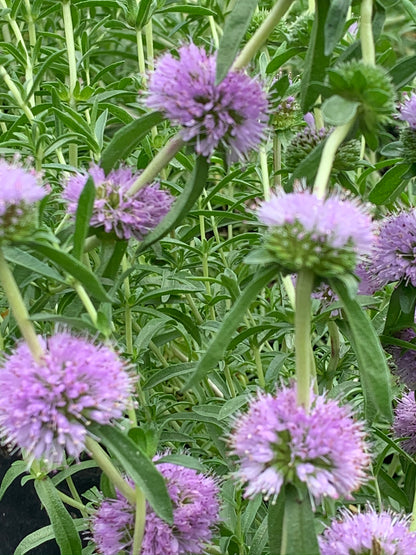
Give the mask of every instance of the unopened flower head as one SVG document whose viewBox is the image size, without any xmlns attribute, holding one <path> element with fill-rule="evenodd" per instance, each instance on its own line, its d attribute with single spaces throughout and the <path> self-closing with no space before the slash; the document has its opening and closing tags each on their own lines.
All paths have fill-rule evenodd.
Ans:
<svg viewBox="0 0 416 555">
<path fill-rule="evenodd" d="M 368 555 L 372 554 L 395 555 L 416 555 L 416 533 L 409 530 L 409 518 L 405 516 L 388 511 L 383 511 L 378 514 L 371 508 L 365 512 L 354 514 L 344 510 L 340 520 L 334 520 L 319 538 L 319 543 L 321 555 Z"/>
<path fill-rule="evenodd" d="M 260 84 L 242 72 L 230 71 L 221 83 L 216 86 L 216 55 L 207 55 L 204 49 L 192 44 L 179 48 L 179 59 L 174 58 L 169 52 L 159 59 L 156 69 L 149 79 L 149 95 L 147 101 L 149 107 L 163 112 L 174 122 L 182 126 L 182 139 L 193 142 L 197 153 L 209 158 L 218 146 L 222 146 L 231 162 L 243 157 L 252 149 L 258 146 L 263 137 L 268 119 L 268 105 L 266 96 Z"/>
<path fill-rule="evenodd" d="M 416 243 L 416 210 L 412 210 L 397 214 L 388 218 L 380 225 L 379 232 L 374 243 L 372 258 L 372 267 L 375 275 L 381 286 L 383 286 L 390 282 L 402 280 L 406 283 L 410 282 L 414 286 L 416 286 L 416 259 L 415 255 Z"/>
<path fill-rule="evenodd" d="M 260 492 L 267 498 L 276 498 L 284 483 L 306 484 L 311 494 L 318 500 L 325 496 L 337 499 L 341 496 L 348 498 L 365 480 L 367 467 L 370 461 L 365 441 L 364 424 L 354 419 L 349 406 L 342 406 L 336 401 L 312 394 L 312 403 L 308 413 L 303 406 L 296 405 L 296 387 L 285 388 L 274 395 L 260 393 L 252 402 L 247 413 L 239 417 L 230 438 L 231 452 L 240 458 L 240 468 L 235 474 L 236 478 L 246 485 L 245 497 L 253 497 Z"/>
<path fill-rule="evenodd" d="M 408 349 L 393 344 L 386 347 L 386 351 L 392 355 L 396 366 L 395 372 L 402 383 L 415 392 L 416 389 L 416 351 L 410 348 Z M 411 343 L 416 346 L 415 342 L 416 334 L 413 328 L 406 328 L 395 334 L 397 339 Z"/>
<path fill-rule="evenodd" d="M 316 275 L 328 277 L 353 271 L 358 261 L 357 256 L 367 254 L 373 241 L 371 219 L 357 202 L 336 196 L 322 199 L 307 191 L 284 194 L 275 194 L 261 205 L 258 214 L 260 221 L 270 227 L 265 246 L 285 271 L 294 272 L 304 269 L 312 270 Z"/>
<path fill-rule="evenodd" d="M 413 391 L 406 394 L 401 398 L 396 407 L 393 427 L 394 435 L 398 438 L 407 438 L 402 441 L 401 446 L 404 450 L 413 455 L 416 453 L 416 410 L 415 393 Z"/>
<path fill-rule="evenodd" d="M 34 171 L 27 170 L 19 165 L 17 161 L 11 164 L 0 158 L 0 180 L 1 184 L 0 195 L 0 242 L 6 240 L 20 239 L 30 233 L 33 227 L 34 212 L 33 208 L 33 204 L 40 200 L 47 194 L 47 190 L 40 183 L 40 176 Z"/>
<path fill-rule="evenodd" d="M 168 463 L 161 463 L 157 467 L 165 479 L 167 487 L 173 506 L 173 526 L 169 525 L 157 516 L 148 504 L 141 555 L 173 555 L 198 554 L 203 553 L 205 544 L 210 542 L 212 535 L 212 529 L 218 519 L 219 506 L 218 501 L 218 488 L 213 478 L 196 472 L 195 470 Z M 117 555 L 121 550 L 129 555 L 132 551 L 134 524 L 134 507 L 117 492 L 117 499 L 107 499 L 102 502 L 92 520 L 93 537 L 99 552 L 108 555 Z"/>
<path fill-rule="evenodd" d="M 132 381 L 122 360 L 107 346 L 94 344 L 85 339 L 62 331 L 42 342 L 44 353 L 40 362 L 35 361 L 26 344 L 22 341 L 12 354 L 6 357 L 0 372 L 0 433 L 4 441 L 25 450 L 31 458 L 42 459 L 50 465 L 63 463 L 66 455 L 77 457 L 83 452 L 88 424 L 93 421 L 103 425 L 121 417 L 128 404 L 132 388 Z"/>
<path fill-rule="evenodd" d="M 87 173 L 77 174 L 69 179 L 63 191 L 63 198 L 68 202 L 68 212 L 75 217 L 80 196 L 89 176 L 93 178 L 96 190 L 92 217 L 90 223 L 92 227 L 103 228 L 106 233 L 113 233 L 120 239 L 129 239 L 134 236 L 139 241 L 162 220 L 169 210 L 174 199 L 168 191 L 160 189 L 158 184 L 147 185 L 131 196 L 128 192 L 139 175 L 134 173 L 128 168 L 120 168 L 112 171 L 106 176 L 102 168 L 93 164 Z"/>
</svg>

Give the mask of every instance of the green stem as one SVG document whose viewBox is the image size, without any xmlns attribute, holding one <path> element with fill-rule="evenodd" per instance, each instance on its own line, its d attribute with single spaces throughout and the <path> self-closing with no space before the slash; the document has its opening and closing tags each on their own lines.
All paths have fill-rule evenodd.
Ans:
<svg viewBox="0 0 416 555">
<path fill-rule="evenodd" d="M 225 364 L 224 369 L 224 374 L 229 391 L 229 392 L 232 398 L 236 397 L 236 393 L 231 373 L 229 368 L 227 364 Z"/>
<path fill-rule="evenodd" d="M 335 128 L 326 141 L 323 149 L 317 174 L 316 176 L 313 190 L 315 195 L 320 198 L 325 198 L 328 182 L 337 150 L 347 135 L 352 126 L 354 119 L 342 125 Z"/>
<path fill-rule="evenodd" d="M 294 0 L 278 0 L 267 17 L 248 42 L 238 56 L 233 65 L 232 70 L 240 70 L 246 67 L 250 61 L 265 43 L 275 27 L 292 4 Z"/>
<path fill-rule="evenodd" d="M 6 85 L 10 91 L 14 99 L 19 107 L 24 113 L 28 119 L 31 124 L 34 122 L 34 116 L 28 104 L 26 104 L 21 95 L 19 90 L 11 78 L 4 66 L 0 65 L 0 77 L 2 77 Z"/>
<path fill-rule="evenodd" d="M 76 59 L 74 37 L 74 32 L 71 11 L 71 4 L 70 0 L 63 0 L 62 4 L 63 14 L 64 29 L 66 44 L 68 61 L 69 75 L 69 103 L 72 109 L 76 109 L 76 102 L 74 96 L 74 92 L 77 81 L 77 74 Z M 69 164 L 76 167 L 78 160 L 78 146 L 74 143 L 69 143 Z"/>
<path fill-rule="evenodd" d="M 327 325 L 330 339 L 331 351 L 331 355 L 330 360 L 328 364 L 326 373 L 327 375 L 327 379 L 326 388 L 331 389 L 332 385 L 332 381 L 339 363 L 340 357 L 340 338 L 338 328 L 334 321 L 329 320 Z"/>
<path fill-rule="evenodd" d="M 42 359 L 43 351 L 41 346 L 20 291 L 16 283 L 13 275 L 4 257 L 2 250 L 0 248 L 0 282 L 6 296 L 15 319 L 24 339 L 30 350 L 34 359 L 38 362 Z"/>
<path fill-rule="evenodd" d="M 98 318 L 97 312 L 90 298 L 82 285 L 77 281 L 73 281 L 72 286 L 77 294 L 85 308 L 91 320 L 95 326 L 97 326 Z"/>
<path fill-rule="evenodd" d="M 274 185 L 278 188 L 281 184 L 281 177 L 280 172 L 282 165 L 282 148 L 281 141 L 278 135 L 276 134 L 273 140 L 273 159 L 274 181 Z"/>
<path fill-rule="evenodd" d="M 142 491 L 136 486 L 136 501 L 135 522 L 132 551 L 131 550 L 131 555 L 140 555 L 143 537 L 144 536 L 146 513 L 146 500 L 144 495 Z"/>
<path fill-rule="evenodd" d="M 154 60 L 153 37 L 153 26 L 151 18 L 145 26 L 146 52 L 147 50 L 147 63 L 149 71 L 154 71 Z"/>
<path fill-rule="evenodd" d="M 85 446 L 99 466 L 113 484 L 127 500 L 134 504 L 136 503 L 136 494 L 135 489 L 130 486 L 123 478 L 119 471 L 115 467 L 112 463 L 109 457 L 99 444 L 95 440 L 88 436 L 87 435 L 85 442 Z"/>
<path fill-rule="evenodd" d="M 174 157 L 180 150 L 185 143 L 182 139 L 179 134 L 171 139 L 157 154 L 131 187 L 127 193 L 131 196 L 135 195 L 141 188 L 153 181 L 158 174 Z"/>
<path fill-rule="evenodd" d="M 253 350 L 257 373 L 259 385 L 263 390 L 265 387 L 265 379 L 262 362 L 261 360 L 260 351 L 259 347 L 255 346 L 252 347 Z"/>
<path fill-rule="evenodd" d="M 64 503 L 75 508 L 79 510 L 84 518 L 88 518 L 88 514 L 93 514 L 94 510 L 88 508 L 80 502 L 77 501 L 70 497 L 64 493 L 58 490 L 57 491 L 59 496 Z"/>
<path fill-rule="evenodd" d="M 410 526 L 410 530 L 411 532 L 415 532 L 416 530 L 416 488 L 415 486 L 415 490 L 414 497 L 412 511 Z"/>
<path fill-rule="evenodd" d="M 88 518 L 88 510 L 83 504 L 76 488 L 71 476 L 68 476 L 66 480 L 67 483 L 72 496 L 76 503 L 78 503 L 79 507 L 78 507 L 81 513 L 84 518 Z"/>
<path fill-rule="evenodd" d="M 307 409 L 309 408 L 310 400 L 311 372 L 311 359 L 310 355 L 311 339 L 311 295 L 313 287 L 314 275 L 310 270 L 301 270 L 298 274 L 297 278 L 296 289 L 295 331 L 295 353 L 297 384 L 297 401 L 299 405 L 303 405 Z"/>
<path fill-rule="evenodd" d="M 24 1 L 28 19 L 28 23 L 29 41 L 31 48 L 32 46 L 33 49 L 36 44 L 36 29 L 35 22 L 33 16 L 31 7 L 30 0 L 26 0 Z"/>
<path fill-rule="evenodd" d="M 261 173 L 263 188 L 263 192 L 265 200 L 270 200 L 270 185 L 268 168 L 267 153 L 263 145 L 260 149 L 260 161 Z"/>
<path fill-rule="evenodd" d="M 372 27 L 372 18 L 373 0 L 362 0 L 361 7 L 360 39 L 361 41 L 362 58 L 363 62 L 369 65 L 375 66 L 375 48 Z"/>
<path fill-rule="evenodd" d="M 146 81 L 146 71 L 145 58 L 143 44 L 142 30 L 140 29 L 136 29 L 136 35 L 137 51 L 139 71 L 142 77 L 143 81 L 143 85 L 145 85 Z"/>
<path fill-rule="evenodd" d="M 218 50 L 219 48 L 219 39 L 216 27 L 215 20 L 213 16 L 209 16 L 208 18 L 210 26 L 212 36 L 215 49 Z"/>
</svg>

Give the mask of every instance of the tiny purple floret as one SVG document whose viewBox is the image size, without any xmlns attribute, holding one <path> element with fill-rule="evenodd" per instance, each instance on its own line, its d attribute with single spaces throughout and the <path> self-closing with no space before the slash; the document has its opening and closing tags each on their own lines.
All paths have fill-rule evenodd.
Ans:
<svg viewBox="0 0 416 555">
<path fill-rule="evenodd" d="M 351 494 L 365 481 L 367 469 L 370 461 L 365 440 L 364 423 L 354 419 L 350 408 L 322 395 L 312 395 L 312 402 L 309 412 L 296 403 L 296 387 L 283 388 L 274 396 L 262 392 L 251 402 L 248 412 L 239 416 L 230 438 L 231 453 L 238 456 L 240 460 L 240 468 L 234 475 L 240 481 L 247 484 L 245 496 L 250 498 L 260 493 L 267 498 L 276 499 L 283 484 L 287 482 L 306 483 L 310 492 L 318 501 L 325 496 L 337 499 L 341 496 L 351 499 Z"/>
<path fill-rule="evenodd" d="M 169 119 L 183 127 L 181 134 L 184 141 L 193 141 L 197 153 L 205 157 L 210 157 L 218 145 L 224 146 L 230 162 L 244 157 L 249 150 L 257 147 L 263 138 L 268 120 L 268 105 L 266 95 L 258 81 L 252 79 L 242 71 L 230 71 L 220 84 L 215 85 L 216 73 L 216 55 L 209 55 L 202 49 L 191 43 L 178 49 L 179 59 L 174 58 L 170 53 L 163 55 L 159 60 L 149 82 L 149 94 L 146 104 L 151 108 L 165 113 Z"/>
<path fill-rule="evenodd" d="M 401 442 L 401 447 L 410 454 L 416 454 L 416 411 L 415 392 L 413 391 L 406 394 L 401 398 L 396 407 L 393 427 L 394 435 L 398 438 L 408 438 Z"/>
<path fill-rule="evenodd" d="M 413 91 L 410 95 L 405 96 L 402 102 L 399 107 L 400 113 L 397 117 L 402 120 L 407 122 L 412 129 L 416 129 L 416 95 Z"/>
<path fill-rule="evenodd" d="M 368 508 L 366 512 L 353 514 L 346 510 L 342 511 L 341 520 L 334 520 L 319 538 L 319 542 L 321 555 L 366 555 L 379 553 L 385 555 L 416 555 L 416 533 L 409 530 L 410 518 L 388 511 L 383 511 L 377 514 L 373 508 Z"/>
<path fill-rule="evenodd" d="M 35 361 L 25 342 L 19 343 L 14 352 L 6 357 L 0 370 L 0 432 L 4 441 L 27 451 L 30 458 L 43 459 L 48 465 L 63 464 L 66 454 L 77 459 L 84 449 L 87 425 L 92 421 L 101 424 L 107 424 L 121 417 L 128 404 L 132 389 L 132 381 L 124 363 L 114 351 L 105 345 L 95 345 L 86 339 L 61 332 L 45 340 L 40 339 L 44 352 L 40 362 Z"/>
<path fill-rule="evenodd" d="M 83 189 L 89 177 L 93 178 L 96 191 L 92 217 L 90 223 L 92 227 L 103 228 L 106 233 L 114 232 L 119 239 L 129 239 L 133 237 L 140 241 L 161 221 L 168 212 L 174 199 L 168 191 L 160 189 L 158 184 L 147 185 L 133 195 L 127 193 L 140 174 L 133 174 L 129 168 L 120 168 L 112 171 L 106 176 L 102 168 L 96 165 L 92 165 L 87 173 L 80 173 L 70 178 L 66 184 L 63 193 L 63 198 L 68 202 L 68 212 L 74 217 L 76 213 L 79 199 Z"/>
</svg>

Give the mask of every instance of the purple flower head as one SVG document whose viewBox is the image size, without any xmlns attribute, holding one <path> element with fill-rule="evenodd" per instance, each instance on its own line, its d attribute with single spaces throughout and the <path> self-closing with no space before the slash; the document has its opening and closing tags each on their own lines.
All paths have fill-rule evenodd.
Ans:
<svg viewBox="0 0 416 555">
<path fill-rule="evenodd" d="M 41 342 L 44 352 L 41 362 L 35 361 L 26 344 L 22 341 L 12 354 L 6 357 L 0 372 L 0 430 L 5 442 L 13 444 L 27 451 L 30 457 L 44 460 L 50 465 L 63 463 L 66 454 L 77 458 L 84 449 L 87 424 L 92 421 L 105 425 L 121 417 L 128 403 L 132 388 L 131 379 L 122 360 L 109 348 L 103 345 L 95 345 L 85 339 L 61 332 Z"/>
<path fill-rule="evenodd" d="M 179 48 L 179 59 L 174 58 L 169 52 L 159 59 L 156 69 L 150 77 L 147 103 L 150 108 L 164 112 L 168 118 L 182 126 L 182 138 L 186 141 L 192 141 L 195 145 L 196 152 L 206 157 L 210 157 L 217 146 L 223 145 L 231 162 L 243 157 L 251 149 L 257 147 L 263 137 L 268 119 L 268 106 L 266 96 L 260 84 L 242 72 L 230 71 L 221 83 L 216 86 L 216 55 L 208 56 L 204 49 L 191 44 Z"/>
<path fill-rule="evenodd" d="M 284 194 L 275 194 L 260 206 L 258 213 L 260 221 L 269 226 L 269 236 L 265 247 L 276 256 L 276 261 L 289 271 L 296 272 L 303 268 L 311 269 L 318 275 L 327 276 L 336 275 L 343 271 L 353 271 L 356 265 L 358 255 L 363 255 L 369 252 L 373 238 L 371 220 L 363 208 L 356 202 L 336 196 L 322 199 L 307 191 Z"/>
<path fill-rule="evenodd" d="M 347 510 L 342 511 L 342 520 L 334 520 L 319 538 L 321 555 L 366 555 L 379 553 L 385 555 L 416 555 L 416 533 L 409 530 L 409 518 L 389 511 L 384 511 L 378 514 L 370 507 L 365 513 L 352 514 Z"/>
<path fill-rule="evenodd" d="M 234 476 L 247 485 L 245 497 L 253 497 L 260 492 L 267 497 L 276 497 L 284 483 L 306 483 L 311 494 L 319 500 L 325 495 L 336 499 L 342 496 L 350 498 L 352 492 L 359 488 L 365 479 L 365 473 L 370 461 L 365 441 L 364 424 L 354 419 L 349 406 L 340 406 L 337 401 L 328 399 L 324 396 L 312 394 L 312 403 L 309 413 L 296 403 L 296 390 L 294 386 L 278 391 L 276 396 L 260 393 L 252 402 L 247 413 L 239 417 L 230 439 L 231 452 L 240 458 L 240 468 Z"/>
<path fill-rule="evenodd" d="M 160 463 L 158 468 L 166 481 L 167 488 L 173 504 L 173 515 L 174 525 L 170 526 L 156 515 L 148 504 L 141 555 L 172 555 L 199 554 L 204 552 L 204 544 L 209 542 L 212 536 L 212 528 L 218 519 L 219 506 L 218 501 L 218 489 L 213 478 L 197 473 L 195 470 L 168 463 Z M 93 537 L 99 552 L 105 555 L 117 555 L 121 551 L 130 554 L 132 549 L 132 540 L 134 528 L 134 507 L 117 492 L 117 499 L 112 500 L 108 499 L 104 500 L 93 517 L 92 521 Z"/>
<path fill-rule="evenodd" d="M 400 105 L 399 110 L 400 108 L 400 113 L 397 117 L 402 120 L 407 122 L 412 129 L 416 129 L 416 93 L 412 93 L 409 95 L 405 96 L 403 101 Z"/>
<path fill-rule="evenodd" d="M 381 225 L 373 247 L 372 266 L 374 274 L 378 282 L 383 286 L 390 282 L 401 280 L 416 286 L 416 210 L 410 210 L 412 211 L 402 212 L 397 215 L 387 218 Z"/>
<path fill-rule="evenodd" d="M 409 438 L 402 441 L 401 445 L 404 450 L 411 454 L 416 454 L 416 409 L 415 394 L 413 391 L 404 395 L 398 403 L 396 407 L 393 427 L 394 435 L 398 438 Z"/>
<path fill-rule="evenodd" d="M 0 158 L 0 180 L 1 184 L 0 195 L 0 239 L 8 239 L 19 238 L 22 231 L 29 227 L 32 227 L 33 222 L 32 205 L 43 198 L 47 194 L 47 190 L 39 184 L 40 176 L 34 171 L 28 171 L 16 163 L 11 164 Z"/>
<path fill-rule="evenodd" d="M 385 350 L 391 354 L 396 365 L 396 369 L 395 371 L 401 382 L 407 386 L 410 390 L 416 391 L 416 352 L 415 350 L 403 348 L 397 345 L 391 344 Z M 416 333 L 413 328 L 408 328 L 399 331 L 395 336 L 398 339 L 415 344 Z"/>
<path fill-rule="evenodd" d="M 114 232 L 119 239 L 129 239 L 133 237 L 140 241 L 148 233 L 162 220 L 169 210 L 174 199 L 169 192 L 160 189 L 158 184 L 148 185 L 142 188 L 134 195 L 129 195 L 128 191 L 139 175 L 134 173 L 128 168 L 121 168 L 111 171 L 107 177 L 101 167 L 93 164 L 87 173 L 77 174 L 69 179 L 63 191 L 63 198 L 68 202 L 68 210 L 71 215 L 75 216 L 80 195 L 89 177 L 92 176 L 96 189 L 96 193 L 90 226 L 103 228 L 106 233 Z"/>
</svg>

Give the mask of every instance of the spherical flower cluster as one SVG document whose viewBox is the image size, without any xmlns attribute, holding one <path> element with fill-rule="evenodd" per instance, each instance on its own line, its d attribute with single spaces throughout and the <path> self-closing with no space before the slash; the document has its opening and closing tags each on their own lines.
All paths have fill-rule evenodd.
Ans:
<svg viewBox="0 0 416 555">
<path fill-rule="evenodd" d="M 416 533 L 409 530 L 409 519 L 404 516 L 387 511 L 377 514 L 372 508 L 363 513 L 353 514 L 347 511 L 343 511 L 341 520 L 334 520 L 330 527 L 319 537 L 319 542 L 321 555 L 364 555 L 380 553 L 386 555 L 416 555 Z"/>
<path fill-rule="evenodd" d="M 93 421 L 103 425 L 121 417 L 128 403 L 132 388 L 131 379 L 122 360 L 109 348 L 103 345 L 95 345 L 86 339 L 61 332 L 41 342 L 44 352 L 41 361 L 35 361 L 26 344 L 22 341 L 12 354 L 7 356 L 0 371 L 0 434 L 6 442 L 26 450 L 30 458 L 42 459 L 50 465 L 63 463 L 67 454 L 77 458 L 84 448 L 88 424 Z"/>
<path fill-rule="evenodd" d="M 407 283 L 409 282 L 416 287 L 416 210 L 412 210 L 407 212 L 402 212 L 397 215 L 389 217 L 381 224 L 378 235 L 374 244 L 372 259 L 372 265 L 373 271 L 381 286 L 393 281 L 403 280 Z"/>
<path fill-rule="evenodd" d="M 400 113 L 397 117 L 402 120 L 407 122 L 412 129 L 416 129 L 416 93 L 412 93 L 409 95 L 405 96 L 404 101 L 399 105 Z"/>
<path fill-rule="evenodd" d="M 306 483 L 311 494 L 319 500 L 325 495 L 336 499 L 342 496 L 349 498 L 352 492 L 359 488 L 365 478 L 365 473 L 370 461 L 365 441 L 365 435 L 362 422 L 354 420 L 350 408 L 339 405 L 337 401 L 328 399 L 324 396 L 312 395 L 312 403 L 308 413 L 303 406 L 296 405 L 296 387 L 281 389 L 276 396 L 261 393 L 252 402 L 247 413 L 239 417 L 230 438 L 231 452 L 240 458 L 240 468 L 234 476 L 247 485 L 245 497 L 253 497 L 260 492 L 267 497 L 276 497 L 284 484 L 290 482 L 295 484 Z"/>
<path fill-rule="evenodd" d="M 260 206 L 258 214 L 260 221 L 269 226 L 269 233 L 266 242 L 266 249 L 272 254 L 283 269 L 289 272 L 296 272 L 302 269 L 312 270 L 316 275 L 329 277 L 348 271 L 353 271 L 357 263 L 357 255 L 363 255 L 369 252 L 373 237 L 372 232 L 371 219 L 357 202 L 334 196 L 322 200 L 308 191 L 286 194 L 275 194 Z"/>
<path fill-rule="evenodd" d="M 174 199 L 170 193 L 160 189 L 158 184 L 147 185 L 131 196 L 128 192 L 139 175 L 133 173 L 129 168 L 121 168 L 111 171 L 106 177 L 102 168 L 96 165 L 92 165 L 87 173 L 77 174 L 69 179 L 63 191 L 63 198 L 68 202 L 68 212 L 75 217 L 80 196 L 89 176 L 93 178 L 96 190 L 92 217 L 90 223 L 92 227 L 103 228 L 106 233 L 113 232 L 120 239 L 129 239 L 134 236 L 139 241 L 162 220 L 169 210 Z"/>
<path fill-rule="evenodd" d="M 416 391 L 416 350 L 408 349 L 403 348 L 397 345 L 391 344 L 385 350 L 391 354 L 396 365 L 396 369 L 395 371 L 401 382 L 407 386 L 410 390 Z M 413 328 L 408 328 L 402 330 L 395 335 L 396 338 L 403 341 L 415 343 L 416 334 Z"/>
<path fill-rule="evenodd" d="M 28 233 L 28 228 L 33 227 L 33 204 L 41 199 L 47 194 L 47 190 L 39 184 L 39 176 L 36 172 L 27 170 L 15 163 L 11 165 L 4 160 L 0 159 L 0 180 L 1 184 L 0 195 L 0 241 L 5 240 L 19 239 Z"/>
<path fill-rule="evenodd" d="M 179 48 L 179 59 L 175 59 L 169 52 L 159 59 L 156 69 L 150 77 L 147 103 L 149 107 L 165 113 L 168 118 L 182 126 L 182 138 L 186 141 L 192 141 L 197 153 L 205 157 L 210 157 L 216 147 L 220 145 L 225 148 L 229 161 L 234 161 L 242 157 L 251 149 L 255 148 L 262 140 L 268 119 L 268 106 L 266 96 L 259 83 L 242 72 L 230 71 L 221 83 L 216 86 L 216 55 L 209 56 L 201 47 L 191 44 Z"/>
<path fill-rule="evenodd" d="M 403 396 L 396 406 L 395 415 L 393 426 L 394 435 L 398 438 L 408 438 L 402 441 L 401 446 L 404 450 L 411 454 L 416 454 L 416 410 L 415 393 L 412 391 Z"/>
<path fill-rule="evenodd" d="M 146 521 L 141 553 L 143 555 L 172 555 L 199 554 L 203 552 L 205 544 L 209 542 L 212 536 L 212 528 L 218 519 L 219 506 L 218 501 L 218 489 L 213 478 L 197 473 L 195 470 L 168 463 L 160 463 L 158 468 L 166 481 L 167 488 L 173 504 L 173 526 L 169 525 L 158 517 L 150 506 L 147 507 Z M 93 517 L 92 522 L 93 537 L 99 552 L 105 555 L 116 555 L 121 551 L 130 554 L 132 549 L 134 526 L 134 507 L 117 492 L 117 498 L 104 500 Z"/>
</svg>

